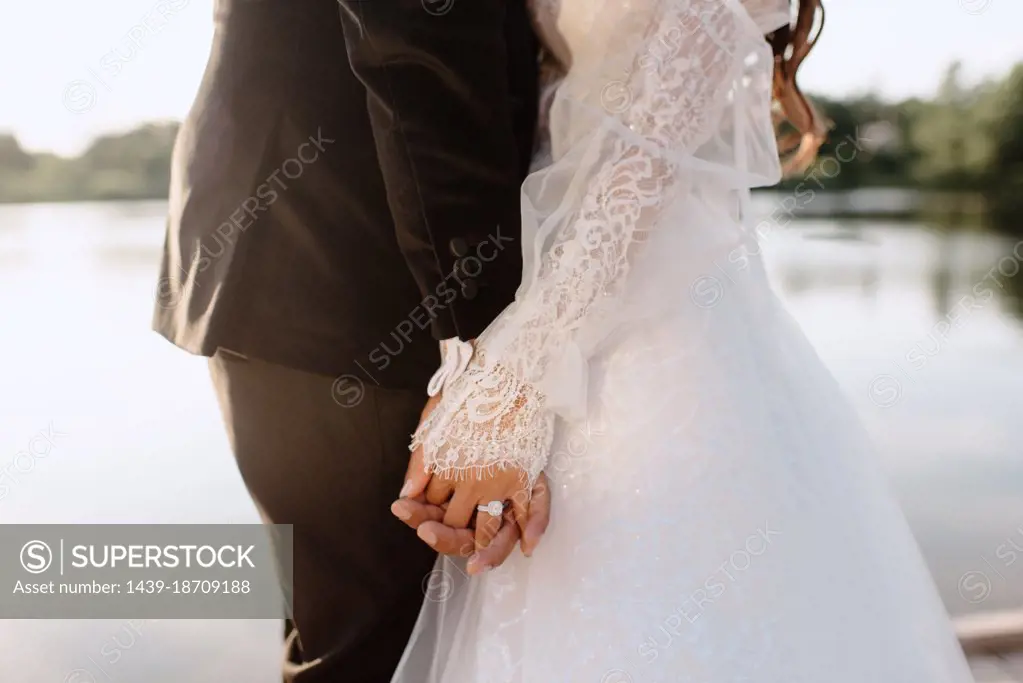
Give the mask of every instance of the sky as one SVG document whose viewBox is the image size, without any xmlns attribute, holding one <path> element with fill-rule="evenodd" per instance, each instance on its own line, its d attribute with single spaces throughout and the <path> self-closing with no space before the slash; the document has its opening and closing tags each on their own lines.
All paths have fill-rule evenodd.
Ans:
<svg viewBox="0 0 1023 683">
<path fill-rule="evenodd" d="M 103 0 L 94 4 L 73 0 L 0 0 L 0 131 L 13 132 L 28 150 L 48 150 L 67 155 L 79 153 L 98 134 L 129 129 L 144 121 L 183 118 L 200 83 L 213 31 L 213 0 Z M 968 79 L 1004 74 L 1016 61 L 1023 61 L 1023 0 L 825 0 L 829 18 L 823 38 L 801 71 L 802 89 L 836 97 L 873 91 L 888 99 L 932 95 L 948 63 L 961 59 Z"/>
</svg>

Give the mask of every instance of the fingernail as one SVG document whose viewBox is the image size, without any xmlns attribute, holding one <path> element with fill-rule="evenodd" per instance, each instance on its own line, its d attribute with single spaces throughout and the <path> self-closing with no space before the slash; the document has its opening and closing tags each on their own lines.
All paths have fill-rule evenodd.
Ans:
<svg viewBox="0 0 1023 683">
<path fill-rule="evenodd" d="M 428 544 L 431 545 L 435 544 L 438 540 L 436 534 L 428 530 L 421 528 L 417 532 L 418 537 Z"/>
<path fill-rule="evenodd" d="M 488 565 L 475 563 L 470 561 L 467 566 L 467 570 L 470 575 L 477 575 L 485 573 L 492 568 Z"/>
<path fill-rule="evenodd" d="M 390 509 L 395 516 L 402 520 L 407 520 L 412 516 L 411 512 L 401 500 L 393 502 Z"/>
<path fill-rule="evenodd" d="M 400 492 L 399 497 L 405 497 L 411 492 L 413 485 L 412 480 L 407 480 L 404 484 Z"/>
</svg>

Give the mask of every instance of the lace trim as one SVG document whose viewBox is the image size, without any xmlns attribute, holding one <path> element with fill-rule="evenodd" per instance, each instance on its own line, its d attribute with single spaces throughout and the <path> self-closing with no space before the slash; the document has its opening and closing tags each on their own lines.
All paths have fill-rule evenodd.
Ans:
<svg viewBox="0 0 1023 683">
<path fill-rule="evenodd" d="M 410 449 L 423 446 L 426 466 L 429 471 L 458 479 L 472 474 L 478 477 L 509 468 L 521 469 L 530 490 L 543 468 L 546 458 L 538 459 L 533 454 L 548 453 L 553 437 L 553 416 L 544 409 L 544 397 L 530 385 L 519 380 L 501 364 L 488 364 L 484 352 L 477 352 L 465 371 L 450 383 L 439 406 L 425 419 L 413 436 Z"/>
</svg>

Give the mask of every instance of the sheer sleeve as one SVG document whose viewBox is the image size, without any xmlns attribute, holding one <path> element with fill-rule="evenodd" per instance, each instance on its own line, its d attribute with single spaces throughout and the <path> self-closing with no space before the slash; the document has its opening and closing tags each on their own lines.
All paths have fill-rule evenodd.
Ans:
<svg viewBox="0 0 1023 683">
<path fill-rule="evenodd" d="M 526 179 L 522 190 L 524 237 L 533 237 L 524 250 L 524 277 L 514 302 L 481 335 L 465 372 L 447 383 L 441 403 L 414 435 L 413 446 L 423 445 L 427 467 L 437 472 L 516 467 L 533 481 L 545 465 L 553 434 L 555 415 L 578 417 L 586 411 L 586 361 L 615 324 L 635 257 L 666 208 L 692 187 L 694 176 L 719 166 L 736 176 L 748 165 L 742 145 L 720 145 L 723 128 L 732 140 L 743 126 L 741 119 L 725 113 L 738 107 L 748 54 L 768 49 L 761 33 L 736 0 L 647 0 L 600 3 L 599 20 L 605 39 L 590 41 L 600 56 L 579 53 L 552 106 L 550 120 L 555 162 Z"/>
<path fill-rule="evenodd" d="M 791 11 L 789 0 L 742 0 L 743 6 L 762 33 L 767 34 L 785 25 L 789 24 Z"/>
</svg>

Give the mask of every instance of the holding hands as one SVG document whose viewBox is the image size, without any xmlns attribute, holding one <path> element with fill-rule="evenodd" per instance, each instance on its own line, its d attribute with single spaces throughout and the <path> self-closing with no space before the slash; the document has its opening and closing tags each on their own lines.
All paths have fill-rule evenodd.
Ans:
<svg viewBox="0 0 1023 683">
<path fill-rule="evenodd" d="M 528 473 L 518 467 L 483 466 L 432 472 L 426 462 L 423 443 L 418 443 L 412 452 L 404 486 L 398 499 L 391 506 L 392 513 L 418 532 L 418 536 L 439 553 L 470 558 L 466 569 L 470 575 L 482 573 L 505 562 L 519 540 L 523 554 L 530 556 L 548 526 L 550 511 L 550 494 L 548 480 L 540 473 L 533 482 Z M 440 395 L 428 399 L 421 418 L 420 429 L 441 402 Z"/>
</svg>

